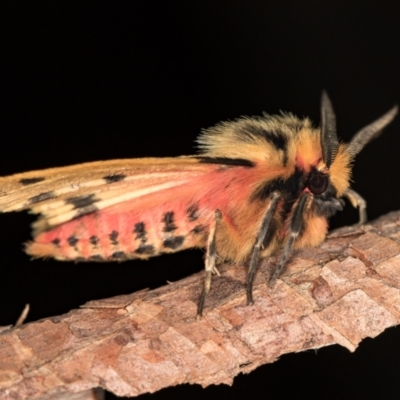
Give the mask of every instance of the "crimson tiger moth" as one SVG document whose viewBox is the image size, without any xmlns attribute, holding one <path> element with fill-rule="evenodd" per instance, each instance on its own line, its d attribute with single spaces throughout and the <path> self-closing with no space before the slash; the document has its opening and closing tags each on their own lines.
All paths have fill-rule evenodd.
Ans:
<svg viewBox="0 0 400 400">
<path fill-rule="evenodd" d="M 350 187 L 351 165 L 355 157 L 368 142 L 380 135 L 382 129 L 392 121 L 398 110 L 396 106 L 374 122 L 360 130 L 348 144 L 340 143 L 336 131 L 336 120 L 330 98 L 323 91 L 321 105 L 321 127 L 314 127 L 308 118 L 300 119 L 290 113 L 240 118 L 234 121 L 224 122 L 203 131 L 197 140 L 200 154 L 170 158 L 147 158 L 101 161 L 16 174 L 0 178 L 0 212 L 28 210 L 40 216 L 33 226 L 33 240 L 26 245 L 26 252 L 33 257 L 53 257 L 59 260 L 88 261 L 121 261 L 129 259 L 142 259 L 195 247 L 206 249 L 204 286 L 198 304 L 198 315 L 202 314 L 206 296 L 210 289 L 212 273 L 218 273 L 216 265 L 219 260 L 248 265 L 247 290 L 247 303 L 253 303 L 252 286 L 259 261 L 283 249 L 279 262 L 272 273 L 269 283 L 271 287 L 281 273 L 293 249 L 319 245 L 326 236 L 329 218 L 344 206 L 343 197 L 348 198 L 353 206 L 359 208 L 360 224 L 366 223 L 366 201 Z"/>
</svg>

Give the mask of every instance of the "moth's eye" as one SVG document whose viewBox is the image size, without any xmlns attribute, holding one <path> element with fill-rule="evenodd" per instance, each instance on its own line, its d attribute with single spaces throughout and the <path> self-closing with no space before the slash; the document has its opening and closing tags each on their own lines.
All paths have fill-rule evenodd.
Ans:
<svg viewBox="0 0 400 400">
<path fill-rule="evenodd" d="M 310 190 L 312 193 L 317 195 L 322 193 L 327 189 L 329 181 L 328 180 L 328 176 L 324 174 L 320 173 L 314 173 L 316 174 L 312 174 L 307 185 Z"/>
</svg>

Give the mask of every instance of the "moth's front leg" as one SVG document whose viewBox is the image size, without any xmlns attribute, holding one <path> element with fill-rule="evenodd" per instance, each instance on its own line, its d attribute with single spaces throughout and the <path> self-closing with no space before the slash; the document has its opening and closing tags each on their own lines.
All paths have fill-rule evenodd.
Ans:
<svg viewBox="0 0 400 400">
<path fill-rule="evenodd" d="M 264 215 L 262 223 L 260 228 L 252 251 L 249 267 L 247 281 L 247 304 L 253 304 L 253 295 L 252 295 L 254 279 L 259 263 L 259 254 L 264 240 L 269 228 L 271 221 L 276 209 L 279 200 L 281 196 L 279 192 L 276 191 L 271 194 L 270 198 L 270 202 L 268 206 L 267 210 Z"/>
<path fill-rule="evenodd" d="M 366 201 L 362 196 L 355 191 L 349 188 L 349 190 L 348 188 L 344 194 L 344 195 L 350 202 L 354 208 L 358 208 L 359 210 L 359 220 L 358 224 L 361 225 L 365 224 L 367 222 Z"/>
<path fill-rule="evenodd" d="M 310 200 L 309 193 L 303 193 L 294 209 L 292 217 L 290 223 L 290 228 L 289 237 L 286 242 L 284 247 L 282 256 L 279 263 L 272 276 L 269 282 L 269 286 L 272 287 L 277 279 L 280 275 L 288 259 L 293 247 L 295 241 L 299 235 L 303 224 L 303 217 L 307 202 Z"/>
<path fill-rule="evenodd" d="M 221 212 L 216 209 L 213 222 L 211 226 L 208 238 L 207 245 L 206 255 L 205 260 L 205 275 L 204 286 L 201 294 L 199 299 L 197 311 L 197 318 L 201 318 L 203 310 L 206 297 L 210 290 L 211 284 L 212 273 L 218 273 L 215 265 L 216 257 L 216 232 L 218 223 L 221 218 Z"/>
</svg>

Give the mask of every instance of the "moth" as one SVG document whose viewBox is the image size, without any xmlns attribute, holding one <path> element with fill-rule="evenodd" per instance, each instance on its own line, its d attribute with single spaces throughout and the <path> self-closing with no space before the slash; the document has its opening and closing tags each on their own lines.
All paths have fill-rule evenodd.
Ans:
<svg viewBox="0 0 400 400">
<path fill-rule="evenodd" d="M 365 200 L 349 186 L 352 163 L 355 157 L 368 142 L 380 135 L 382 129 L 392 121 L 398 110 L 395 106 L 376 121 L 360 130 L 348 144 L 340 143 L 337 136 L 335 115 L 329 96 L 324 91 L 321 103 L 321 127 L 314 127 L 308 118 L 300 119 L 290 113 L 257 117 L 243 117 L 234 121 L 224 122 L 203 131 L 197 140 L 200 151 L 198 155 L 169 158 L 145 158 L 102 161 L 22 173 L 0 178 L 0 212 L 27 210 L 40 216 L 33 226 L 33 240 L 26 245 L 26 252 L 33 257 L 53 257 L 59 260 L 88 261 L 121 261 L 129 259 L 144 259 L 164 253 L 170 253 L 194 247 L 206 249 L 204 286 L 198 304 L 198 315 L 202 314 L 206 296 L 210 289 L 212 273 L 218 273 L 216 265 L 219 260 L 248 265 L 247 290 L 247 303 L 253 303 L 252 286 L 259 261 L 283 249 L 279 262 L 272 273 L 269 283 L 271 287 L 281 273 L 293 249 L 319 245 L 326 236 L 329 218 L 344 206 L 343 196 L 358 210 L 361 225 L 367 221 Z"/>
</svg>

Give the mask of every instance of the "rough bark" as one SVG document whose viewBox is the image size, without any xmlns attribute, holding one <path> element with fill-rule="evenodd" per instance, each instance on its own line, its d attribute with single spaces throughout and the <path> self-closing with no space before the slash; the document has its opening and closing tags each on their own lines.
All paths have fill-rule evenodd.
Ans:
<svg viewBox="0 0 400 400">
<path fill-rule="evenodd" d="M 270 270 L 277 259 L 273 257 L 262 264 L 256 278 L 254 294 L 255 302 L 254 306 L 246 306 L 244 283 L 247 270 L 242 266 L 225 265 L 219 268 L 222 276 L 214 277 L 211 292 L 207 299 L 204 318 L 196 320 L 196 304 L 203 282 L 202 273 L 158 289 L 87 303 L 82 308 L 63 315 L 15 327 L 4 327 L 0 333 L 0 399 L 20 399 L 57 398 L 56 393 L 79 392 L 100 386 L 120 396 L 132 396 L 183 383 L 196 383 L 204 386 L 223 383 L 231 384 L 235 376 L 242 372 L 248 373 L 264 363 L 271 363 L 283 354 L 337 344 L 354 351 L 364 337 L 374 337 L 400 321 L 400 212 L 393 212 L 363 227 L 346 227 L 332 233 L 320 248 L 295 252 L 287 269 L 271 290 L 267 284 Z"/>
</svg>

